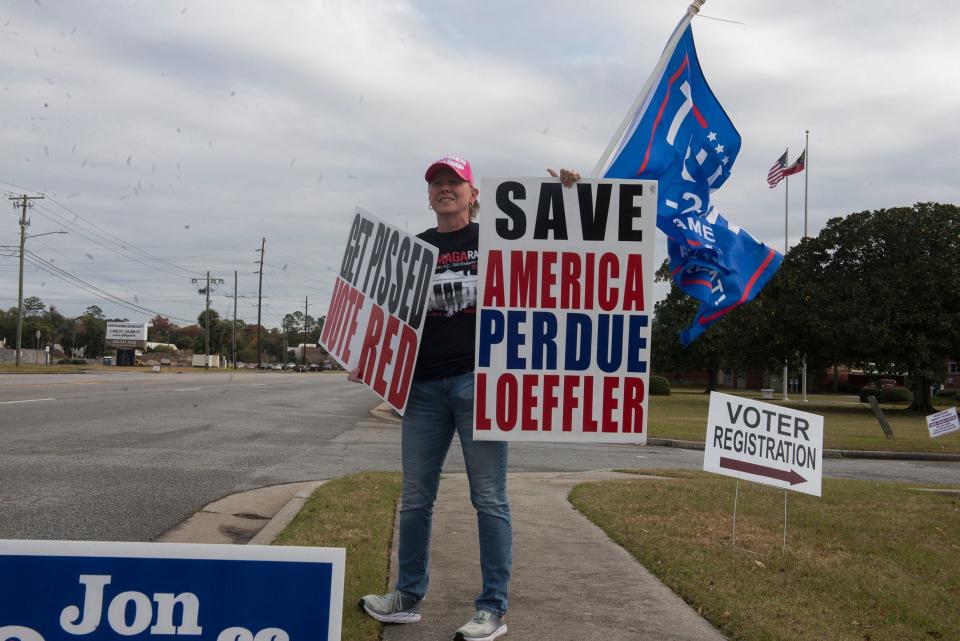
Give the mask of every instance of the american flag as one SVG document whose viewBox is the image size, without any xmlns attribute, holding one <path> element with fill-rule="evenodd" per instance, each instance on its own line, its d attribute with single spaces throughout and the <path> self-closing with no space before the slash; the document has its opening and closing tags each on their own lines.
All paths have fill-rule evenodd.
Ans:
<svg viewBox="0 0 960 641">
<path fill-rule="evenodd" d="M 787 150 L 784 153 L 769 170 L 767 180 L 769 187 L 774 188 L 784 177 L 783 171 L 786 165 L 787 157 Z"/>
</svg>

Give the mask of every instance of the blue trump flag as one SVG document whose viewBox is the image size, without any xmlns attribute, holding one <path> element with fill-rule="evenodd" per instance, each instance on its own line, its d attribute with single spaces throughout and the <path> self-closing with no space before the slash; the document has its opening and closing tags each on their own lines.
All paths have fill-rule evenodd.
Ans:
<svg viewBox="0 0 960 641">
<path fill-rule="evenodd" d="M 658 181 L 657 227 L 667 235 L 671 273 L 678 288 L 702 302 L 691 326 L 680 334 L 684 347 L 725 314 L 753 299 L 778 269 L 783 256 L 754 238 L 748 232 L 726 220 L 711 202 L 711 193 L 723 185 L 729 176 L 741 145 L 740 135 L 705 80 L 696 53 L 690 22 L 692 13 L 681 20 L 648 84 L 593 174 L 616 179 L 654 179 Z"/>
</svg>

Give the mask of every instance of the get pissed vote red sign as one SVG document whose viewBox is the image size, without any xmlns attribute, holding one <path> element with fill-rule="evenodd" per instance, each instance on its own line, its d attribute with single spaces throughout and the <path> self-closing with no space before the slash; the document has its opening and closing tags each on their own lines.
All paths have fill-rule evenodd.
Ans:
<svg viewBox="0 0 960 641">
<path fill-rule="evenodd" d="M 359 366 L 363 382 L 400 413 L 404 412 L 418 352 L 427 297 L 431 290 L 436 258 L 434 247 L 358 208 L 354 216 L 340 270 L 336 279 L 320 341 L 322 346 L 349 372 Z"/>
<path fill-rule="evenodd" d="M 647 393 L 656 202 L 656 181 L 590 180 L 565 189 L 558 180 L 546 178 L 487 178 L 481 183 L 486 205 L 480 220 L 480 246 L 475 393 L 475 440 L 646 442 Z"/>
</svg>

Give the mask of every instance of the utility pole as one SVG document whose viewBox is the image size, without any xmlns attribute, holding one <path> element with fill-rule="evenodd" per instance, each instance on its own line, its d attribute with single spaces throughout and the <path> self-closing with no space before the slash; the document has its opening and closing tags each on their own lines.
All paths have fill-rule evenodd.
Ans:
<svg viewBox="0 0 960 641">
<path fill-rule="evenodd" d="M 233 320 L 232 343 L 233 369 L 237 370 L 236 334 L 237 310 L 237 297 L 238 293 L 237 291 L 238 273 L 235 269 L 234 276 L 234 309 Z"/>
<path fill-rule="evenodd" d="M 26 217 L 26 213 L 28 206 L 32 206 L 28 201 L 43 199 L 43 196 L 36 196 L 32 197 L 25 195 L 18 197 L 9 197 L 8 200 L 21 200 L 22 213 L 20 221 L 19 270 L 18 307 L 18 317 L 17 324 L 15 365 L 19 367 L 21 360 L 22 329 L 23 321 L 23 286 L 24 264 L 24 251 L 26 236 L 25 232 L 26 228 L 29 224 Z"/>
<path fill-rule="evenodd" d="M 242 297 L 238 295 L 238 273 L 235 269 L 234 276 L 234 292 L 233 296 L 227 296 L 227 298 L 233 298 L 233 317 L 232 340 L 232 346 L 233 368 L 235 371 L 237 368 L 236 325 L 237 321 L 237 299 Z M 227 311 L 227 316 L 229 316 L 229 307 Z"/>
<path fill-rule="evenodd" d="M 308 297 L 305 296 L 304 324 L 304 335 L 302 351 L 302 365 L 306 365 L 306 357 L 307 335 L 307 325 L 308 303 Z"/>
<path fill-rule="evenodd" d="M 259 274 L 258 299 L 257 335 L 257 368 L 259 373 L 262 366 L 261 328 L 262 316 L 262 293 L 263 267 L 265 247 L 265 236 L 262 240 L 260 252 L 259 269 L 257 273 Z"/>
<path fill-rule="evenodd" d="M 206 298 L 205 327 L 205 370 L 209 370 L 210 342 L 210 291 L 211 281 L 215 284 L 224 284 L 223 279 L 211 279 L 209 269 L 206 273 L 206 286 L 200 289 L 198 293 L 205 294 Z M 197 284 L 200 279 L 192 279 L 192 283 Z"/>
</svg>

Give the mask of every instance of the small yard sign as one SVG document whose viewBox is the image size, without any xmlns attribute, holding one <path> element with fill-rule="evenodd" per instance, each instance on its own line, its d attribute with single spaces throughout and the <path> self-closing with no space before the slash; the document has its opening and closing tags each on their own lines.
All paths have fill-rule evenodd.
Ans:
<svg viewBox="0 0 960 641">
<path fill-rule="evenodd" d="M 710 401 L 703 470 L 817 496 L 821 495 L 823 424 L 822 416 L 713 391 Z"/>
</svg>

